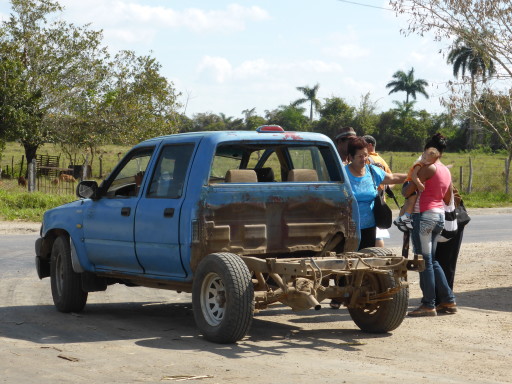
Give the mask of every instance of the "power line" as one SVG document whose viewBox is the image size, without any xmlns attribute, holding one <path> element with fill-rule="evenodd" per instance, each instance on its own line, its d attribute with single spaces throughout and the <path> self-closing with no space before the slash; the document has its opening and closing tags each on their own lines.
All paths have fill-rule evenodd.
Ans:
<svg viewBox="0 0 512 384">
<path fill-rule="evenodd" d="M 390 11 L 394 11 L 390 8 L 387 8 L 373 5 L 361 3 L 353 1 L 345 0 L 339 0 L 337 1 L 342 2 L 360 6 L 363 6 L 373 8 Z"/>
</svg>

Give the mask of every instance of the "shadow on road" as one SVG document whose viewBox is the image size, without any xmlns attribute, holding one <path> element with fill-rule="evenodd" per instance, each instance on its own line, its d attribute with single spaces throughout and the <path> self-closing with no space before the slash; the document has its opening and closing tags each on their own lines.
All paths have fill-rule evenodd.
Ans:
<svg viewBox="0 0 512 384">
<path fill-rule="evenodd" d="M 455 292 L 457 303 L 459 306 L 475 308 L 475 309 L 508 312 L 512 312 L 512 286 L 508 287 L 486 288 L 478 290 L 462 292 L 457 292 L 455 285 Z"/>
<path fill-rule="evenodd" d="M 79 314 L 66 314 L 58 312 L 52 305 L 36 305 L 0 307 L 0 337 L 23 340 L 43 345 L 74 343 L 88 343 L 127 340 L 144 347 L 166 350 L 194 350 L 207 351 L 233 359 L 255 355 L 279 355 L 289 353 L 294 349 L 305 348 L 322 351 L 328 348 L 336 348 L 346 351 L 358 351 L 361 345 L 366 344 L 365 340 L 390 337 L 393 333 L 383 334 L 375 334 L 365 333 L 357 329 L 346 309 L 334 311 L 325 306 L 321 311 L 310 310 L 296 313 L 285 307 L 280 306 L 259 312 L 255 317 L 248 336 L 237 344 L 221 345 L 208 342 L 200 334 L 195 325 L 191 303 L 134 302 L 130 303 L 91 303 Z M 512 308 L 512 286 L 457 293 L 457 301 L 461 308 L 510 312 Z"/>
<path fill-rule="evenodd" d="M 58 312 L 52 305 L 0 307 L 0 337 L 24 340 L 38 344 L 47 345 L 74 343 L 86 343 L 133 340 L 136 345 L 166 350 L 196 350 L 207 351 L 234 359 L 256 354 L 265 355 L 276 355 L 285 354 L 296 348 L 308 348 L 322 350 L 326 348 L 338 348 L 348 351 L 358 350 L 358 346 L 365 344 L 365 339 L 388 337 L 392 334 L 367 334 L 357 329 L 346 310 L 333 311 L 326 308 L 320 311 L 307 311 L 297 314 L 284 307 L 265 311 L 256 315 L 248 336 L 237 344 L 219 345 L 203 339 L 196 327 L 190 303 L 170 304 L 158 302 L 88 304 L 83 312 L 67 314 Z"/>
</svg>

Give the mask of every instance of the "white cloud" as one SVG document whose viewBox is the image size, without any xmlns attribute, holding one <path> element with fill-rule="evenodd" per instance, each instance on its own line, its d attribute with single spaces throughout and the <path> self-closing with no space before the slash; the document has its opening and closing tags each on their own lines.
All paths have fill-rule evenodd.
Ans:
<svg viewBox="0 0 512 384">
<path fill-rule="evenodd" d="M 217 10 L 208 10 L 196 8 L 189 8 L 182 10 L 177 10 L 169 7 L 157 6 L 151 6 L 139 4 L 134 1 L 114 0 L 91 0 L 79 3 L 75 0 L 62 0 L 66 8 L 66 13 L 77 19 L 90 21 L 94 19 L 94 24 L 106 29 L 114 26 L 118 28 L 124 25 L 127 30 L 132 30 L 136 26 L 148 28 L 180 29 L 181 28 L 200 33 L 215 31 L 230 32 L 244 30 L 248 22 L 261 22 L 269 19 L 270 17 L 267 11 L 257 6 L 246 7 L 235 4 L 228 5 L 225 9 Z"/>
<path fill-rule="evenodd" d="M 153 40 L 156 34 L 157 34 L 156 30 L 143 28 L 134 28 L 130 29 L 116 28 L 114 29 L 109 29 L 103 32 L 107 41 L 115 40 L 119 40 L 130 44 L 135 43 L 142 43 L 148 41 Z"/>
<path fill-rule="evenodd" d="M 359 33 L 350 25 L 345 28 L 344 33 L 336 33 L 328 36 L 326 40 L 328 45 L 322 48 L 322 52 L 327 55 L 337 58 L 350 59 L 356 59 L 370 56 L 371 53 L 369 49 L 363 47 L 359 42 Z M 326 42 L 322 40 L 321 44 L 325 44 Z"/>
<path fill-rule="evenodd" d="M 224 58 L 218 57 L 204 56 L 199 64 L 197 69 L 199 73 L 206 72 L 211 73 L 215 81 L 219 83 L 223 83 L 232 76 L 233 69 L 231 64 L 228 60 Z"/>
<path fill-rule="evenodd" d="M 318 60 L 310 60 L 286 62 L 281 62 L 269 61 L 264 59 L 248 60 L 243 62 L 238 66 L 233 66 L 227 58 L 218 57 L 204 56 L 197 67 L 198 73 L 209 73 L 214 80 L 219 83 L 223 83 L 229 80 L 252 80 L 256 78 L 261 79 L 276 79 L 283 78 L 295 75 L 304 76 L 312 74 L 331 74 L 342 73 L 343 69 L 340 64 Z"/>
<path fill-rule="evenodd" d="M 334 47 L 330 47 L 324 48 L 324 53 L 336 57 L 346 59 L 357 59 L 370 56 L 370 52 L 369 50 L 360 46 L 356 44 L 344 44 Z"/>
</svg>

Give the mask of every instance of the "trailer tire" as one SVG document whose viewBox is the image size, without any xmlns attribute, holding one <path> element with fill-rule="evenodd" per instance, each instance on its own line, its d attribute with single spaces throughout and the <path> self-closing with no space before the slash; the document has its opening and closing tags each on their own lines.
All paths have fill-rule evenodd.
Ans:
<svg viewBox="0 0 512 384">
<path fill-rule="evenodd" d="M 247 266 L 239 256 L 229 253 L 214 253 L 205 257 L 199 264 L 194 277 L 192 296 L 194 318 L 199 329 L 206 339 L 219 343 L 233 343 L 241 339 L 247 334 L 252 322 L 254 310 L 254 289 L 250 273 Z"/>
<path fill-rule="evenodd" d="M 82 311 L 86 304 L 88 293 L 82 290 L 81 275 L 73 271 L 71 259 L 70 241 L 67 235 L 60 235 L 54 242 L 51 253 L 50 274 L 52 295 L 54 304 L 59 311 L 64 313 L 73 312 L 78 312 Z"/>
<path fill-rule="evenodd" d="M 406 315 L 408 306 L 409 294 L 409 287 L 405 286 L 392 296 L 392 300 L 381 301 L 374 304 L 368 304 L 361 308 L 349 308 L 349 312 L 353 320 L 360 329 L 366 332 L 375 333 L 384 333 L 389 332 L 397 328 L 402 322 Z M 391 272 L 386 274 L 366 273 L 363 281 L 363 285 L 367 290 L 379 292 L 384 292 L 389 288 L 396 288 L 396 282 Z M 365 248 L 359 252 L 372 254 L 376 256 L 389 256 L 391 251 L 385 248 Z"/>
</svg>

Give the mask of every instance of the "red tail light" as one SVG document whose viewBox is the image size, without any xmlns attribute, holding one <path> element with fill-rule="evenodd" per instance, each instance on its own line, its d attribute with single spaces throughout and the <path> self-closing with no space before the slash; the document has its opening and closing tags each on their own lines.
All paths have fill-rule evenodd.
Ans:
<svg viewBox="0 0 512 384">
<path fill-rule="evenodd" d="M 257 128 L 256 131 L 260 133 L 269 132 L 285 132 L 283 128 L 281 126 L 277 125 L 264 125 Z"/>
</svg>

